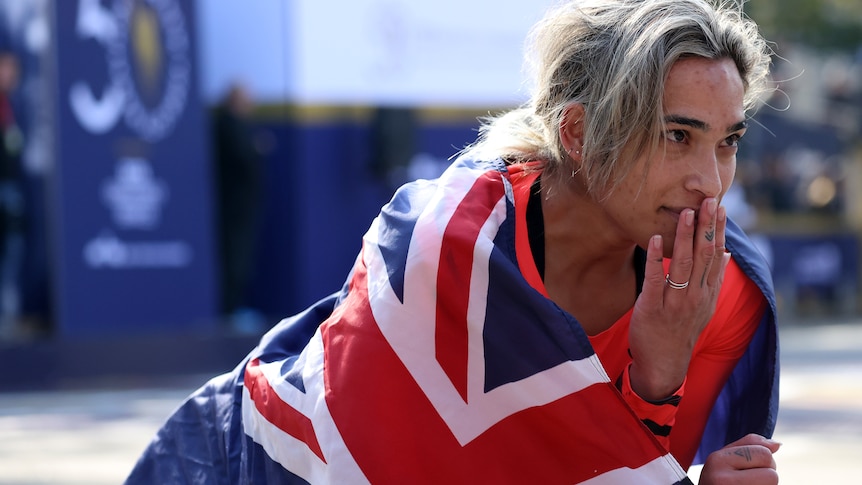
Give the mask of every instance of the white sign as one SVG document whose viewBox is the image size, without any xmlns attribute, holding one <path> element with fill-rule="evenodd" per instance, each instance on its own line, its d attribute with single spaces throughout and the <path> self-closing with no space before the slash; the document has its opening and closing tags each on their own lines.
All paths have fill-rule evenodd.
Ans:
<svg viewBox="0 0 862 485">
<path fill-rule="evenodd" d="M 299 0 L 289 2 L 272 0 L 251 2 L 237 0 L 199 1 L 202 23 L 205 92 L 210 97 L 216 96 L 232 81 L 244 81 L 260 100 L 286 100 L 303 104 L 379 104 L 489 106 L 509 106 L 519 104 L 526 99 L 523 84 L 523 45 L 530 28 L 554 2 L 549 1 L 437 0 L 432 2 L 408 0 L 363 0 L 341 1 Z"/>
</svg>

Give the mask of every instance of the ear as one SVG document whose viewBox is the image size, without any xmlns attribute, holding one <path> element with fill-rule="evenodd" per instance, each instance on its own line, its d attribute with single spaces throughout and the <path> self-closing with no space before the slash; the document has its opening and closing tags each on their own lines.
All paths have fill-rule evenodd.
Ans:
<svg viewBox="0 0 862 485">
<path fill-rule="evenodd" d="M 581 103 L 571 103 L 564 110 L 559 130 L 560 138 L 564 147 L 571 158 L 576 153 L 581 153 L 583 146 L 584 108 Z"/>
</svg>

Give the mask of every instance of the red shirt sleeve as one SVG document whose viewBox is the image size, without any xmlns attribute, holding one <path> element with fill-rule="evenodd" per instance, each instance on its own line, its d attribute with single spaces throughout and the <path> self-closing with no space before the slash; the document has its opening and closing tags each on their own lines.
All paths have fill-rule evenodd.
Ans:
<svg viewBox="0 0 862 485">
<path fill-rule="evenodd" d="M 684 468 L 691 466 L 713 405 L 736 364 L 745 352 L 759 325 L 767 306 L 767 301 L 755 283 L 746 276 L 732 259 L 726 270 L 725 277 L 715 313 L 696 344 L 686 379 L 686 394 L 679 407 L 676 424 L 670 434 L 670 450 Z"/>
<path fill-rule="evenodd" d="M 686 378 L 681 386 L 670 396 L 658 402 L 644 400 L 632 389 L 629 375 L 631 364 L 624 367 L 624 369 L 616 384 L 617 388 L 621 393 L 625 401 L 634 412 L 649 429 L 666 450 L 670 447 L 669 435 L 675 424 L 679 406 L 685 393 Z"/>
</svg>

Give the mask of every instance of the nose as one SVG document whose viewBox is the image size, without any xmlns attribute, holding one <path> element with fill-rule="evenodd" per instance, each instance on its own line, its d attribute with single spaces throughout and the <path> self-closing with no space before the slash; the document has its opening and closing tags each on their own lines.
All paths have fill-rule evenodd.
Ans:
<svg viewBox="0 0 862 485">
<path fill-rule="evenodd" d="M 689 162 L 689 173 L 686 179 L 686 189 L 700 193 L 705 197 L 717 197 L 722 194 L 723 184 L 721 167 L 715 153 L 710 152 L 697 157 Z"/>
</svg>

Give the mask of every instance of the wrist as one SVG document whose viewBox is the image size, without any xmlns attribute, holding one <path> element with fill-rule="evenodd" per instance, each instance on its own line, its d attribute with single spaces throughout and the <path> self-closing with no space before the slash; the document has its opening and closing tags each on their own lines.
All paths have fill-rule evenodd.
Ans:
<svg viewBox="0 0 862 485">
<path fill-rule="evenodd" d="M 632 389 L 630 373 L 631 369 L 631 364 L 624 368 L 623 372 L 617 380 L 616 385 L 626 403 L 640 420 L 650 431 L 663 447 L 670 449 L 670 435 L 675 423 L 679 405 L 682 400 L 685 382 L 671 395 L 659 401 L 653 401 L 645 400 Z"/>
<path fill-rule="evenodd" d="M 633 392 L 637 394 L 641 399 L 650 403 L 661 404 L 665 401 L 673 398 L 681 389 L 685 380 L 685 374 L 677 375 L 674 373 L 665 372 L 649 373 L 634 361 L 630 364 L 629 373 L 630 385 Z"/>
</svg>

